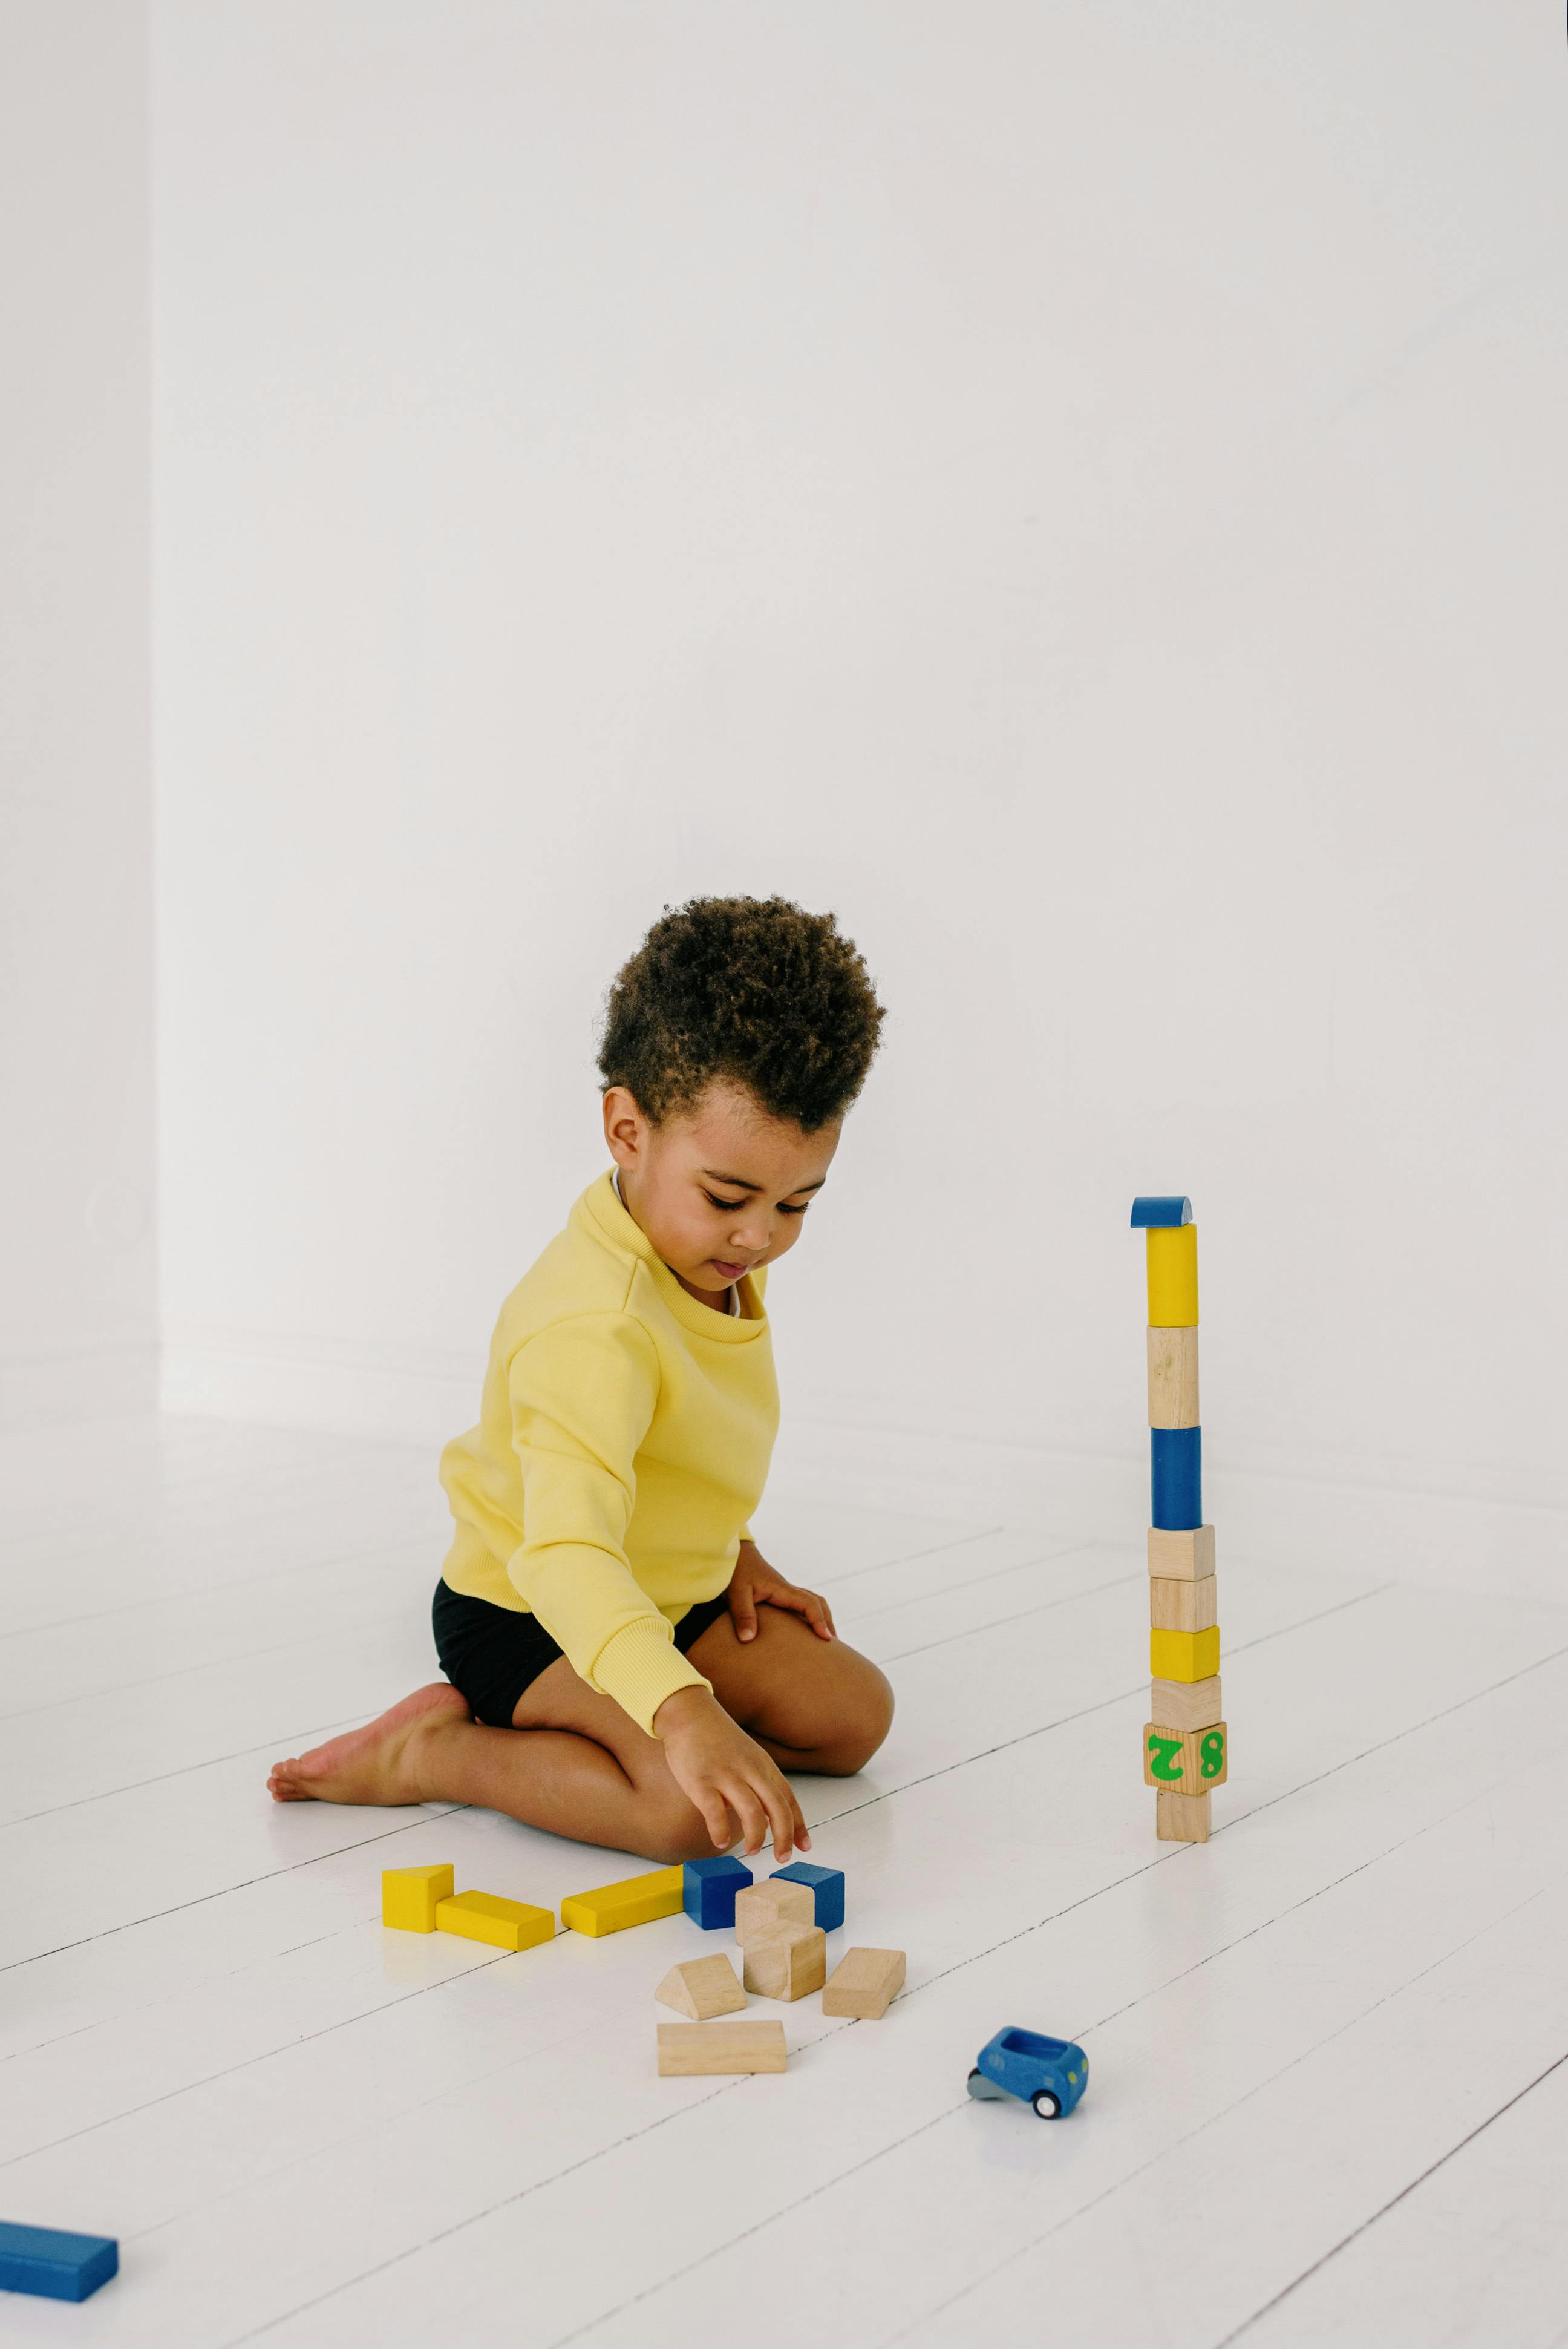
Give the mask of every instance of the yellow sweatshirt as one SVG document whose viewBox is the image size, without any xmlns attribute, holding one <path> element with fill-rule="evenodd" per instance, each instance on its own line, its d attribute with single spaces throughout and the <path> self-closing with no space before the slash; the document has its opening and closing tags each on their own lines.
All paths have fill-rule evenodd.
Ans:
<svg viewBox="0 0 1568 2349">
<path fill-rule="evenodd" d="M 709 1685 L 674 1646 L 673 1627 L 693 1604 L 723 1592 L 764 1484 L 778 1424 L 778 1395 L 760 1271 L 742 1278 L 738 1318 L 700 1302 L 684 1289 L 621 1203 L 606 1173 L 574 1205 L 567 1224 L 503 1303 L 492 1340 L 477 1426 L 444 1447 L 439 1472 L 458 1528 L 442 1573 L 452 1589 L 537 1616 L 585 1682 L 615 1699 L 645 1731 L 665 1698 L 685 1685 Z"/>
</svg>

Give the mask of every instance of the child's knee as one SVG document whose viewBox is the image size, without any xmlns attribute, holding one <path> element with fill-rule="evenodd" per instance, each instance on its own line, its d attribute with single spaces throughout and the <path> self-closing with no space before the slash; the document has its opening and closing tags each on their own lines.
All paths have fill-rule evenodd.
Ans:
<svg viewBox="0 0 1568 2349">
<path fill-rule="evenodd" d="M 826 1756 L 820 1765 L 826 1775 L 852 1775 L 866 1765 L 885 1741 L 893 1719 L 894 1699 L 891 1684 L 876 1666 L 865 1659 L 856 1659 L 864 1668 L 844 1697 L 837 1721 L 824 1742 Z"/>
<path fill-rule="evenodd" d="M 768 1732 L 778 1743 L 812 1755 L 808 1767 L 824 1775 L 852 1775 L 863 1767 L 884 1742 L 893 1717 L 894 1694 L 884 1674 L 870 1660 L 841 1645 L 836 1651 L 832 1666 L 794 1690 L 777 1705 L 777 1721 L 769 1721 Z"/>
<path fill-rule="evenodd" d="M 646 1806 L 646 1856 L 668 1866 L 717 1856 L 713 1837 L 703 1816 L 672 1781 L 667 1788 L 648 1794 Z"/>
</svg>

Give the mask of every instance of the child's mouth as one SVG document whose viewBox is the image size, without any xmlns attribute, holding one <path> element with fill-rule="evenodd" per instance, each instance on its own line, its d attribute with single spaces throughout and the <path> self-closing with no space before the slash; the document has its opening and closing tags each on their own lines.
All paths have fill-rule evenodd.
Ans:
<svg viewBox="0 0 1568 2349">
<path fill-rule="evenodd" d="M 714 1268 L 719 1274 L 726 1283 L 732 1283 L 744 1275 L 748 1268 L 744 1263 L 727 1263 L 723 1260 L 712 1259 Z"/>
</svg>

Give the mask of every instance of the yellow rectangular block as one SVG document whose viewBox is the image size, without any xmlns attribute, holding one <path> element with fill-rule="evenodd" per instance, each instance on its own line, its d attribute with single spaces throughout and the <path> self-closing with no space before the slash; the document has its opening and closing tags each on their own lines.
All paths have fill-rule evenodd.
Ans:
<svg viewBox="0 0 1568 2349">
<path fill-rule="evenodd" d="M 507 1951 L 520 1951 L 554 1939 L 555 1922 L 552 1910 L 471 1890 L 440 1901 L 436 1908 L 437 1929 Z"/>
<path fill-rule="evenodd" d="M 1191 1795 L 1225 1783 L 1228 1776 L 1228 1731 L 1223 1721 L 1207 1728 L 1179 1730 L 1153 1722 L 1145 1724 L 1143 1741 L 1143 1773 L 1145 1783 L 1157 1788 L 1171 1787 Z"/>
<path fill-rule="evenodd" d="M 1197 1225 L 1150 1228 L 1145 1235 L 1148 1296 L 1148 1323 L 1151 1330 L 1195 1327 L 1198 1322 Z"/>
<path fill-rule="evenodd" d="M 1161 1788 L 1157 1795 L 1157 1837 L 1161 1840 L 1201 1842 L 1208 1840 L 1210 1834 L 1210 1795 L 1206 1792 L 1194 1795 Z"/>
<path fill-rule="evenodd" d="M 1150 1578 L 1149 1583 L 1150 1624 L 1159 1629 L 1195 1632 L 1209 1629 L 1217 1623 L 1216 1578 L 1211 1576 L 1195 1580 L 1178 1578 Z"/>
<path fill-rule="evenodd" d="M 1221 1722 L 1223 1709 L 1221 1680 L 1217 1676 L 1190 1683 L 1157 1678 L 1151 1682 L 1150 1709 L 1153 1721 L 1181 1731 L 1210 1727 Z"/>
<path fill-rule="evenodd" d="M 1185 1682 L 1200 1682 L 1218 1674 L 1220 1656 L 1220 1632 L 1216 1624 L 1198 1632 L 1150 1629 L 1150 1669 L 1152 1677 Z"/>
<path fill-rule="evenodd" d="M 1174 1429 L 1191 1427 L 1200 1424 L 1199 1392 L 1198 1331 L 1196 1326 L 1150 1327 L 1147 1331 L 1149 1423 L 1151 1428 Z"/>
<path fill-rule="evenodd" d="M 1147 1552 L 1149 1574 L 1168 1578 L 1201 1579 L 1212 1575 L 1215 1569 L 1214 1526 L 1207 1525 L 1186 1530 L 1150 1527 L 1148 1531 Z"/>
<path fill-rule="evenodd" d="M 436 1908 L 440 1901 L 451 1896 L 454 1889 L 454 1868 L 450 1864 L 382 1871 L 382 1924 L 403 1930 L 428 1933 L 437 1930 Z"/>
<path fill-rule="evenodd" d="M 683 1867 L 678 1866 L 620 1881 L 564 1899 L 560 1909 L 562 1921 L 571 1930 L 595 1938 L 676 1914 L 683 1908 Z"/>
<path fill-rule="evenodd" d="M 785 2035 L 781 2021 L 755 2020 L 740 2023 L 702 2022 L 657 2025 L 658 2071 L 661 2076 L 691 2076 L 785 2072 L 787 2056 Z"/>
</svg>

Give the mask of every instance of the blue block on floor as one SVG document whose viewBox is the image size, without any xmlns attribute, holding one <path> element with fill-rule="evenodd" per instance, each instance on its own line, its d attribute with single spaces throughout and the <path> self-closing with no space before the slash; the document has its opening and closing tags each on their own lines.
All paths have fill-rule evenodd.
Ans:
<svg viewBox="0 0 1568 2349">
<path fill-rule="evenodd" d="M 1202 1525 L 1200 1427 L 1186 1428 L 1151 1430 L 1151 1525 L 1157 1528 L 1177 1530 L 1195 1529 Z"/>
<path fill-rule="evenodd" d="M 737 1894 L 754 1884 L 753 1873 L 734 1857 L 727 1856 L 685 1863 L 683 1880 L 683 1907 L 687 1917 L 705 1930 L 734 1930 Z"/>
<path fill-rule="evenodd" d="M 813 1891 L 815 1906 L 814 1923 L 822 1931 L 832 1930 L 843 1924 L 845 1913 L 845 1878 L 842 1871 L 797 1860 L 773 1872 L 775 1878 L 809 1886 Z"/>
<path fill-rule="evenodd" d="M 115 2240 L 60 2230 L 0 2222 L 0 2289 L 74 2302 L 83 2301 L 118 2272 L 118 2244 Z"/>
</svg>

